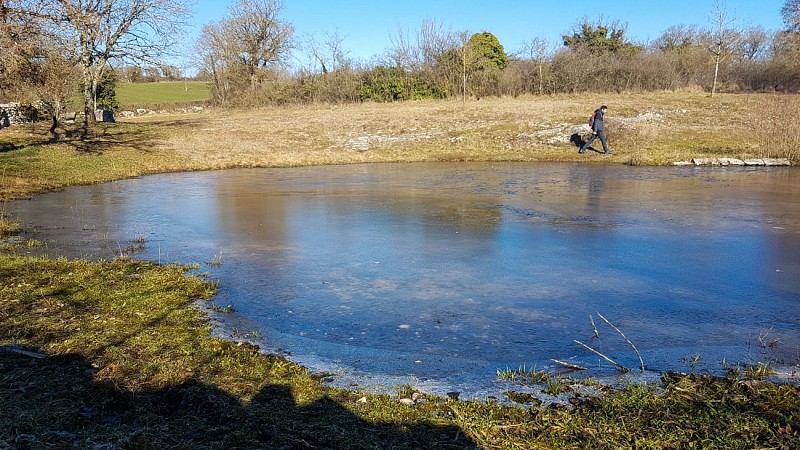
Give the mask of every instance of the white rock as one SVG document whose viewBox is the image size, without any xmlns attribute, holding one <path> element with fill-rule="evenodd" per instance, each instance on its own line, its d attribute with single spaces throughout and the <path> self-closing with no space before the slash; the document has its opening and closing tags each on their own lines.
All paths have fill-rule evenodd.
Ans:
<svg viewBox="0 0 800 450">
<path fill-rule="evenodd" d="M 764 161 L 765 165 L 770 166 L 789 166 L 790 164 L 789 160 L 785 158 L 764 158 Z"/>
</svg>

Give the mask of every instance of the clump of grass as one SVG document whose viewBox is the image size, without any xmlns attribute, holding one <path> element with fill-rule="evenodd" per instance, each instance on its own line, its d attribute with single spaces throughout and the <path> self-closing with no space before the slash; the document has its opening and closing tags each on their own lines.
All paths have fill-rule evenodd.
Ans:
<svg viewBox="0 0 800 450">
<path fill-rule="evenodd" d="M 222 262 L 222 251 L 218 252 L 220 253 L 214 255 L 210 260 L 205 263 L 209 265 L 209 266 L 216 267 L 217 267 L 221 266 Z"/>
<path fill-rule="evenodd" d="M 235 307 L 234 309 L 233 305 L 229 304 L 224 307 L 219 306 L 215 303 L 211 303 L 208 307 L 209 310 L 219 313 L 228 314 L 235 312 Z"/>
<path fill-rule="evenodd" d="M 19 223 L 2 217 L 0 217 L 0 237 L 10 236 L 18 233 L 20 229 Z"/>
<path fill-rule="evenodd" d="M 528 393 L 524 393 L 513 391 L 507 391 L 503 393 L 513 402 L 520 404 L 524 404 L 533 403 L 537 405 L 543 403 L 535 395 Z"/>
<path fill-rule="evenodd" d="M 776 373 L 775 369 L 767 363 L 760 361 L 754 364 L 748 364 L 745 368 L 745 374 L 746 378 L 753 380 L 761 381 L 765 380 Z"/>
<path fill-rule="evenodd" d="M 133 240 L 131 244 L 125 247 L 120 247 L 120 257 L 124 257 L 132 253 L 140 252 L 145 250 L 146 246 L 147 238 L 143 235 L 137 235 Z"/>
<path fill-rule="evenodd" d="M 497 377 L 501 380 L 522 383 L 536 384 L 549 382 L 550 376 L 545 372 L 541 370 L 537 370 L 535 367 L 528 369 L 524 364 L 515 369 L 509 368 L 497 370 Z"/>
</svg>

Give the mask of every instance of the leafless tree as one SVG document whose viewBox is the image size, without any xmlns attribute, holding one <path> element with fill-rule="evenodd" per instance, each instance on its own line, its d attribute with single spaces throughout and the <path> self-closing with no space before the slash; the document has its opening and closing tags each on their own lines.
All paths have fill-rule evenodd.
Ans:
<svg viewBox="0 0 800 450">
<path fill-rule="evenodd" d="M 771 37 L 762 27 L 750 27 L 741 32 L 739 40 L 739 53 L 744 60 L 755 60 L 760 58 L 766 54 L 770 44 Z"/>
<path fill-rule="evenodd" d="M 442 21 L 438 21 L 431 19 L 425 19 L 421 24 L 419 29 L 413 34 L 400 29 L 396 36 L 391 36 L 391 46 L 387 52 L 396 65 L 415 71 L 428 69 L 436 65 L 441 55 L 459 46 L 459 36 L 446 29 Z"/>
<path fill-rule="evenodd" d="M 692 49 L 703 46 L 705 42 L 709 40 L 708 33 L 693 25 L 681 25 L 672 25 L 664 31 L 653 43 L 653 47 L 663 52 L 685 52 Z"/>
<path fill-rule="evenodd" d="M 98 80 L 105 71 L 109 70 L 109 62 L 116 60 L 135 60 L 155 63 L 173 49 L 180 36 L 180 30 L 190 12 L 183 0 L 18 0 L 20 8 L 31 17 L 48 20 L 50 29 L 72 45 L 72 50 L 82 71 L 82 90 L 84 106 L 84 131 L 95 121 L 95 105 Z"/>
<path fill-rule="evenodd" d="M 740 41 L 740 35 L 731 27 L 736 18 L 731 17 L 727 10 L 726 4 L 724 0 L 715 0 L 711 13 L 711 18 L 712 28 L 711 32 L 713 41 L 707 48 L 712 55 L 714 63 L 714 74 L 712 83 L 711 96 L 713 97 L 716 91 L 720 66 L 722 62 L 732 54 L 734 48 Z"/>
<path fill-rule="evenodd" d="M 800 34 L 800 0 L 787 0 L 781 10 L 784 21 L 790 31 L 799 32 Z"/>
<path fill-rule="evenodd" d="M 318 64 L 323 74 L 331 72 L 335 72 L 337 68 L 349 65 L 347 56 L 348 52 L 344 48 L 344 37 L 339 34 L 338 30 L 324 33 L 321 40 L 313 36 L 307 39 L 305 45 L 306 50 L 314 61 L 314 65 Z"/>
<path fill-rule="evenodd" d="M 41 41 L 40 37 L 43 32 L 37 21 L 30 18 L 19 8 L 19 2 L 14 0 L 0 0 L 0 50 L 0 81 L 0 98 L 8 96 L 25 80 L 29 78 L 33 60 L 39 52 L 38 46 Z"/>
<path fill-rule="evenodd" d="M 54 139 L 58 138 L 56 131 L 59 124 L 59 117 L 75 87 L 75 73 L 76 62 L 70 45 L 62 39 L 61 35 L 54 33 L 47 26 L 49 22 L 43 17 L 31 13 L 22 7 L 24 2 L 0 0 L 0 46 L 3 50 L 0 56 L 0 96 L 18 99 L 26 98 L 32 101 L 36 100 L 41 113 L 47 113 L 51 119 L 50 133 Z"/>
<path fill-rule="evenodd" d="M 229 12 L 230 17 L 222 21 L 221 26 L 223 31 L 222 38 L 226 40 L 224 44 L 225 56 L 246 69 L 250 84 L 254 88 L 258 83 L 258 70 L 280 61 L 291 48 L 291 38 L 293 34 L 293 27 L 280 19 L 282 4 L 281 0 L 236 0 L 231 6 Z"/>
<path fill-rule="evenodd" d="M 552 56 L 555 50 L 553 45 L 546 40 L 538 37 L 532 39 L 524 44 L 523 50 L 530 59 L 531 61 L 535 63 L 538 71 L 538 92 L 540 96 L 544 93 L 544 69 L 547 62 Z"/>
<path fill-rule="evenodd" d="M 201 59 L 200 67 L 212 77 L 214 98 L 223 104 L 231 100 L 233 96 L 246 90 L 255 90 L 262 82 L 270 69 L 275 69 L 283 63 L 292 47 L 293 28 L 290 23 L 281 20 L 282 4 L 280 0 L 236 0 L 231 6 L 226 17 L 219 22 L 205 25 L 202 33 L 197 42 L 197 54 Z"/>
</svg>

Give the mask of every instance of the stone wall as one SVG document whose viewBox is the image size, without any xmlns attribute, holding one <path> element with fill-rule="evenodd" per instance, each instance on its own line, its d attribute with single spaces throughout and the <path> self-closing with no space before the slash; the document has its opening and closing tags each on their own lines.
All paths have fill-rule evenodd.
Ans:
<svg viewBox="0 0 800 450">
<path fill-rule="evenodd" d="M 21 104 L 16 102 L 14 103 L 0 104 L 0 128 L 2 128 L 17 124 L 35 122 L 39 120 L 39 112 L 35 106 Z"/>
<path fill-rule="evenodd" d="M 14 125 L 40 121 L 40 108 L 33 106 L 15 102 L 4 104 L 0 103 L 0 129 Z M 111 111 L 100 109 L 94 112 L 97 122 L 115 122 L 115 114 Z M 73 123 L 82 118 L 82 113 L 63 113 L 59 118 L 66 123 Z"/>
</svg>

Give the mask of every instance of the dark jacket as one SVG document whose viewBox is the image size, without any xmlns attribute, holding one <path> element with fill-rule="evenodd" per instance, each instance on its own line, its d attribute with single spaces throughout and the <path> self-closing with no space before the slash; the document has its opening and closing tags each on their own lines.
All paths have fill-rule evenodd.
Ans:
<svg viewBox="0 0 800 450">
<path fill-rule="evenodd" d="M 604 131 L 604 113 L 602 109 L 597 109 L 594 113 L 594 119 L 592 129 L 593 132 Z"/>
</svg>

